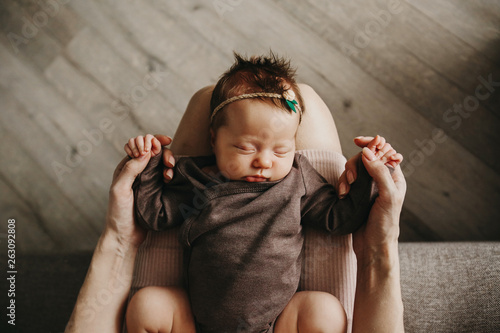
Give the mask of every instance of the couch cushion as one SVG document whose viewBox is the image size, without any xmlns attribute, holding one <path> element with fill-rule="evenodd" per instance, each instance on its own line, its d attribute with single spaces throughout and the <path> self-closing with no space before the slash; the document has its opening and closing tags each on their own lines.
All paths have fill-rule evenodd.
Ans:
<svg viewBox="0 0 500 333">
<path fill-rule="evenodd" d="M 500 332 L 500 242 L 490 243 L 400 243 L 401 274 L 405 327 L 407 332 Z"/>
</svg>

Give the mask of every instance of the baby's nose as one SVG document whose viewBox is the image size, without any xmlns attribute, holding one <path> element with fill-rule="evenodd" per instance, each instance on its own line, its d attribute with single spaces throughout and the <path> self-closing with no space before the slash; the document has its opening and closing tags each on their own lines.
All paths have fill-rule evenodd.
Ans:
<svg viewBox="0 0 500 333">
<path fill-rule="evenodd" d="M 263 154 L 259 154 L 255 159 L 253 165 L 257 168 L 271 168 L 272 166 L 272 161 L 268 154 L 262 153 Z"/>
</svg>

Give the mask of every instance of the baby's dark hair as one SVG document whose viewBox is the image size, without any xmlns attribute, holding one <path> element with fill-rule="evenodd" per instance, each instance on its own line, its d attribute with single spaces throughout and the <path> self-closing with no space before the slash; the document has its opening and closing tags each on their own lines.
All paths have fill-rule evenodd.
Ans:
<svg viewBox="0 0 500 333">
<path fill-rule="evenodd" d="M 248 59 L 246 59 L 234 51 L 235 63 L 219 79 L 213 91 L 210 104 L 211 114 L 222 103 L 232 97 L 252 93 L 261 93 L 259 92 L 282 94 L 288 89 L 292 89 L 295 94 L 298 103 L 301 109 L 301 115 L 305 110 L 303 100 L 296 82 L 295 77 L 296 70 L 292 67 L 289 60 L 277 56 L 271 51 L 269 56 L 253 56 Z M 285 99 L 272 98 L 266 97 L 257 97 L 258 99 L 274 103 L 277 107 L 292 113 Z M 224 113 L 222 109 L 215 116 L 211 125 L 214 130 L 224 124 Z"/>
</svg>

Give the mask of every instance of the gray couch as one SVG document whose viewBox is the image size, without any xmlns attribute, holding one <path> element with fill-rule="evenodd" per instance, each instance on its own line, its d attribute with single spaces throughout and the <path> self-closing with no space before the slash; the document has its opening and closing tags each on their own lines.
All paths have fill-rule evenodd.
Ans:
<svg viewBox="0 0 500 333">
<path fill-rule="evenodd" d="M 500 332 L 500 242 L 490 243 L 400 243 L 401 274 L 403 297 L 405 309 L 405 322 L 406 332 Z M 63 332 L 87 270 L 91 257 L 91 252 L 66 255 L 18 255 L 17 262 L 19 267 L 16 284 L 16 325 L 15 330 L 7 325 L 4 317 L 0 322 L 0 332 Z M 6 307 L 6 297 L 1 297 L 2 309 Z M 6 280 L 2 279 L 4 285 Z"/>
<path fill-rule="evenodd" d="M 500 332 L 500 243 L 401 243 L 400 248 L 401 276 L 403 298 L 405 310 L 405 326 L 407 332 Z"/>
</svg>

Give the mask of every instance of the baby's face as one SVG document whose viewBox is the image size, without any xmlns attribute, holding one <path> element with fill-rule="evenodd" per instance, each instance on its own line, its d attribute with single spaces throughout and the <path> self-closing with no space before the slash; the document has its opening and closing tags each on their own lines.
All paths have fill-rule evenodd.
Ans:
<svg viewBox="0 0 500 333">
<path fill-rule="evenodd" d="M 230 179 L 250 182 L 271 181 L 282 179 L 288 174 L 292 167 L 295 151 L 295 136 L 299 123 L 299 113 L 288 113 L 267 102 L 255 99 L 246 99 L 229 104 L 225 111 L 226 123 L 217 129 L 216 133 L 212 135 L 212 143 L 219 171 L 226 177 Z"/>
</svg>

